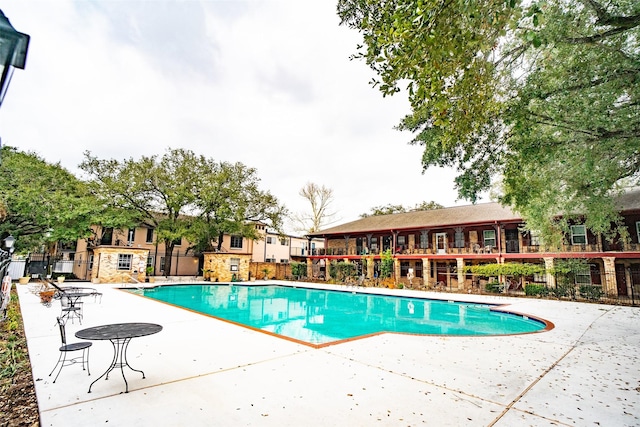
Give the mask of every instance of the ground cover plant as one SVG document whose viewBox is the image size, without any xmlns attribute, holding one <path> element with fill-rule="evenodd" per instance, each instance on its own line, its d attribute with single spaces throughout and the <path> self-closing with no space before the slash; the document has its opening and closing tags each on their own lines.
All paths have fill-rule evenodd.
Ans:
<svg viewBox="0 0 640 427">
<path fill-rule="evenodd" d="M 17 296 L 14 289 L 7 311 L 7 317 L 0 325 L 0 417 L 3 426 L 31 426 L 35 427 L 39 425 L 39 413 L 27 347 L 26 339 Z"/>
</svg>

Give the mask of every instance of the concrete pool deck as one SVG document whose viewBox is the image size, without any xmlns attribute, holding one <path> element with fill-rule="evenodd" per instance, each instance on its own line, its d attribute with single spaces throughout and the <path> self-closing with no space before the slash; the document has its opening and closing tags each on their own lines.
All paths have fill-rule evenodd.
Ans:
<svg viewBox="0 0 640 427">
<path fill-rule="evenodd" d="M 147 299 L 104 285 L 86 284 L 103 292 L 102 301 L 85 298 L 83 325 L 67 323 L 69 342 L 79 341 L 73 336 L 78 329 L 109 323 L 136 322 L 160 323 L 164 328 L 159 334 L 133 339 L 128 350 L 130 364 L 146 373 L 144 380 L 139 373 L 125 370 L 130 392 L 125 394 L 125 385 L 119 370 L 94 384 L 90 395 L 87 388 L 109 365 L 113 352 L 110 342 L 94 341 L 90 355 L 91 376 L 78 365 L 65 367 L 54 385 L 49 373 L 57 361 L 60 338 L 55 319 L 61 312 L 58 300 L 48 308 L 40 304 L 39 297 L 29 292 L 29 285 L 17 285 L 40 412 L 42 426 L 260 426 L 532 426 L 567 425 L 640 426 L 640 308 L 545 300 L 398 290 L 384 292 L 399 295 L 509 304 L 511 310 L 549 320 L 556 328 L 546 332 L 511 336 L 479 337 L 449 337 L 384 334 L 316 349 Z M 344 290 L 344 286 L 312 286 Z M 379 289 L 365 288 L 366 292 L 383 292 Z"/>
</svg>

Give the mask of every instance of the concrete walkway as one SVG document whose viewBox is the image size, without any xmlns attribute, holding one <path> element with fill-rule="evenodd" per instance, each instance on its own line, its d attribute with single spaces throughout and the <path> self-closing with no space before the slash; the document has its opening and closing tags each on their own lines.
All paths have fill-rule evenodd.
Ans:
<svg viewBox="0 0 640 427">
<path fill-rule="evenodd" d="M 39 297 L 29 292 L 29 285 L 17 285 L 43 426 L 330 426 L 588 426 L 640 426 L 640 312 L 638 308 L 518 298 L 457 295 L 394 290 L 396 294 L 508 304 L 515 311 L 547 319 L 556 325 L 551 331 L 527 335 L 492 337 L 447 337 L 386 334 L 316 349 L 150 300 L 103 285 L 91 285 L 103 293 L 102 302 L 86 298 L 83 324 L 67 324 L 69 341 L 76 341 L 74 334 L 78 329 L 102 324 L 134 321 L 159 323 L 165 328 L 158 334 L 132 340 L 129 349 L 129 362 L 146 373 L 146 379 L 136 372 L 126 372 L 130 392 L 125 394 L 121 373 L 114 371 L 108 380 L 100 379 L 87 394 L 88 385 L 105 371 L 113 354 L 110 342 L 95 341 L 90 354 L 91 377 L 79 365 L 65 367 L 54 385 L 49 374 L 57 359 L 60 340 L 55 319 L 60 312 L 58 300 L 49 309 L 39 303 Z"/>
</svg>

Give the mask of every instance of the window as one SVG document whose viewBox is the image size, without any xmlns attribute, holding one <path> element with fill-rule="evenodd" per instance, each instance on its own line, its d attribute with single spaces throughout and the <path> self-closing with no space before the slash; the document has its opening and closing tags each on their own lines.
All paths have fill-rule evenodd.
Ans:
<svg viewBox="0 0 640 427">
<path fill-rule="evenodd" d="M 640 221 L 638 222 L 636 222 L 636 226 L 638 241 L 639 244 L 640 242 Z"/>
<path fill-rule="evenodd" d="M 539 232 L 535 231 L 530 231 L 530 245 L 533 246 L 540 246 L 541 240 Z"/>
<path fill-rule="evenodd" d="M 230 271 L 235 272 L 239 271 L 240 259 L 238 258 L 230 258 Z"/>
<path fill-rule="evenodd" d="M 588 265 L 584 267 L 586 268 L 580 270 L 575 273 L 575 283 L 578 285 L 590 285 L 592 284 L 591 277 L 591 269 L 590 265 Z"/>
<path fill-rule="evenodd" d="M 284 238 L 283 237 L 280 241 L 281 245 L 286 246 L 288 246 L 288 239 Z"/>
<path fill-rule="evenodd" d="M 267 236 L 266 239 L 266 243 L 269 244 L 273 244 L 274 242 L 274 238 L 270 236 Z"/>
<path fill-rule="evenodd" d="M 103 231 L 100 241 L 101 246 L 102 245 L 112 245 L 113 239 L 113 228 L 104 228 Z"/>
<path fill-rule="evenodd" d="M 546 274 L 542 273 L 534 273 L 533 276 L 533 282 L 538 283 L 546 283 Z"/>
<path fill-rule="evenodd" d="M 276 262 L 275 258 L 267 258 L 266 257 L 265 262 L 270 263 L 274 263 Z"/>
<path fill-rule="evenodd" d="M 132 254 L 118 254 L 118 270 L 129 270 L 131 269 L 132 259 Z"/>
<path fill-rule="evenodd" d="M 165 258 L 163 255 L 160 260 L 160 272 L 163 273 L 164 273 L 165 267 Z"/>
<path fill-rule="evenodd" d="M 401 246 L 405 245 L 405 236 L 398 236 L 397 239 L 397 243 L 400 247 Z"/>
<path fill-rule="evenodd" d="M 154 258 L 150 256 L 150 257 L 147 258 L 147 261 L 146 266 L 149 267 L 153 267 L 154 265 Z"/>
<path fill-rule="evenodd" d="M 585 244 L 587 243 L 586 236 L 586 229 L 584 225 L 572 225 L 571 228 L 571 238 L 572 244 L 576 245 L 579 244 Z"/>
<path fill-rule="evenodd" d="M 135 240 L 135 228 L 129 228 L 127 238 L 127 242 L 128 246 L 132 246 L 132 245 Z"/>
<path fill-rule="evenodd" d="M 280 263 L 287 264 L 289 263 L 289 260 L 287 259 L 280 259 Z"/>
<path fill-rule="evenodd" d="M 242 236 L 231 236 L 231 248 L 234 249 L 241 249 L 243 245 L 243 240 Z"/>
<path fill-rule="evenodd" d="M 407 261 L 402 261 L 400 264 L 400 273 L 401 277 L 406 277 L 408 273 L 410 267 L 410 263 Z"/>
<path fill-rule="evenodd" d="M 426 232 L 421 232 L 420 237 L 420 248 L 423 249 L 427 249 L 428 247 L 428 233 Z"/>
<path fill-rule="evenodd" d="M 457 248 L 463 248 L 465 244 L 464 236 L 464 232 L 461 230 L 457 230 L 455 231 L 454 240 L 454 247 Z"/>
<path fill-rule="evenodd" d="M 377 251 L 378 247 L 377 238 L 372 238 L 371 241 L 371 248 L 369 248 L 373 251 Z"/>
<path fill-rule="evenodd" d="M 146 243 L 153 243 L 153 239 L 154 229 L 152 228 L 147 228 L 146 237 Z"/>
<path fill-rule="evenodd" d="M 182 242 L 182 237 L 177 237 L 179 238 L 176 238 L 173 242 L 175 246 L 181 246 Z"/>
<path fill-rule="evenodd" d="M 93 269 L 94 256 L 92 253 L 89 257 L 89 264 L 88 269 L 91 270 Z"/>
<path fill-rule="evenodd" d="M 496 231 L 494 230 L 484 230 L 483 232 L 483 236 L 484 246 L 487 247 L 487 246 L 496 247 Z"/>
</svg>

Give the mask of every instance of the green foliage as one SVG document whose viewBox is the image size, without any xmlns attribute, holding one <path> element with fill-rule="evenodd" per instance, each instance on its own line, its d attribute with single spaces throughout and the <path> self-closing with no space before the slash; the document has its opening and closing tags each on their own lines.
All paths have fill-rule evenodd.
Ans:
<svg viewBox="0 0 640 427">
<path fill-rule="evenodd" d="M 522 263 L 508 263 L 500 264 L 494 263 L 496 264 L 489 264 L 470 266 L 465 267 L 465 270 L 475 275 L 486 277 L 492 277 L 504 275 L 505 276 L 513 276 L 517 277 L 526 276 L 530 276 L 543 273 L 545 270 L 544 266 L 538 264 Z"/>
<path fill-rule="evenodd" d="M 640 6 L 636 0 L 588 1 L 533 0 L 529 2 L 494 0 L 482 2 L 443 2 L 435 0 L 405 0 L 374 2 L 367 0 L 338 0 L 338 12 L 343 24 L 361 33 L 363 41 L 354 57 L 364 59 L 377 75 L 372 82 L 386 96 L 400 92 L 399 84 L 405 84 L 412 111 L 401 122 L 398 128 L 415 134 L 412 143 L 424 147 L 422 162 L 425 169 L 433 166 L 454 167 L 461 172 L 455 181 L 460 197 L 474 201 L 497 180 L 501 186 L 501 202 L 512 207 L 523 216 L 529 229 L 539 232 L 549 245 L 558 246 L 571 218 L 577 214 L 589 229 L 612 238 L 619 232 L 625 238 L 625 230 L 613 202 L 625 185 L 638 185 L 640 174 Z"/>
<path fill-rule="evenodd" d="M 297 262 L 293 261 L 295 262 L 291 262 L 291 271 L 294 278 L 298 279 L 303 277 L 307 277 L 307 263 L 305 262 Z"/>
<path fill-rule="evenodd" d="M 283 220 L 287 213 L 286 208 L 278 202 L 277 198 L 267 191 L 260 190 L 256 169 L 248 167 L 240 163 L 216 162 L 204 158 L 194 171 L 195 179 L 194 187 L 196 216 L 190 224 L 188 237 L 194 244 L 193 249 L 198 252 L 221 249 L 223 234 L 243 236 L 254 240 L 261 237 L 255 226 L 255 222 L 260 222 L 279 233 L 282 229 Z"/>
<path fill-rule="evenodd" d="M 121 162 L 116 160 L 99 160 L 86 152 L 84 161 L 80 166 L 91 178 L 90 183 L 96 195 L 100 195 L 118 208 L 137 213 L 140 221 L 156 229 L 157 241 L 165 245 L 166 261 L 165 272 L 171 272 L 171 255 L 177 242 L 184 237 L 195 244 L 189 249 L 197 253 L 221 247 L 223 234 L 235 235 L 255 239 L 260 237 L 255 227 L 255 221 L 260 222 L 280 231 L 285 210 L 271 193 L 259 190 L 256 170 L 239 163 L 216 162 L 185 149 L 170 149 L 162 156 L 143 156 L 138 160 L 128 159 Z"/>
<path fill-rule="evenodd" d="M 371 213 L 366 213 L 360 214 L 360 218 L 365 218 L 371 216 L 377 216 L 408 212 L 413 211 L 421 211 L 428 210 L 441 209 L 445 207 L 433 201 L 428 202 L 424 201 L 412 208 L 408 208 L 401 205 L 396 205 L 390 204 L 378 206 L 371 208 Z"/>
<path fill-rule="evenodd" d="M 388 204 L 383 206 L 378 206 L 371 208 L 371 213 L 366 213 L 360 214 L 360 218 L 365 218 L 371 216 L 378 216 L 387 215 L 406 212 L 406 208 L 401 205 L 396 205 Z"/>
<path fill-rule="evenodd" d="M 16 238 L 16 251 L 28 251 L 57 241 L 73 241 L 91 235 L 91 227 L 95 219 L 104 220 L 112 213 L 105 210 L 103 206 L 88 190 L 87 186 L 58 164 L 52 165 L 33 153 L 25 153 L 4 145 L 1 150 L 0 177 L 0 236 L 11 234 Z"/>
<path fill-rule="evenodd" d="M 556 259 L 554 262 L 554 267 L 553 271 L 556 275 L 558 284 L 569 286 L 573 286 L 576 282 L 575 280 L 578 273 L 587 271 L 588 272 L 590 268 L 589 265 L 585 259 L 577 258 L 569 258 L 565 259 Z"/>
<path fill-rule="evenodd" d="M 329 265 L 329 273 L 330 277 L 338 282 L 342 282 L 349 277 L 355 276 L 356 272 L 356 267 L 353 263 L 341 261 L 339 262 L 335 261 L 331 261 Z"/>
<path fill-rule="evenodd" d="M 525 295 L 530 296 L 538 296 L 545 297 L 549 295 L 550 291 L 545 285 L 539 284 L 530 284 L 525 286 Z"/>
<path fill-rule="evenodd" d="M 380 278 L 383 279 L 388 278 L 392 276 L 394 271 L 394 259 L 391 251 L 392 250 L 388 249 L 381 253 L 380 274 Z"/>
<path fill-rule="evenodd" d="M 0 390 L 6 392 L 13 383 L 13 378 L 19 370 L 29 369 L 26 339 L 22 336 L 16 334 L 20 324 L 22 322 L 17 295 L 13 291 L 7 310 L 7 318 L 0 324 L 1 328 L 0 333 Z"/>
<path fill-rule="evenodd" d="M 593 301 L 598 301 L 604 294 L 601 286 L 589 285 L 583 285 L 579 287 L 579 292 L 580 296 L 588 300 Z"/>
<path fill-rule="evenodd" d="M 558 298 L 569 298 L 574 300 L 576 296 L 576 286 L 571 283 L 557 283 L 556 288 L 551 289 L 551 293 Z"/>
<path fill-rule="evenodd" d="M 103 200 L 116 208 L 136 213 L 140 221 L 156 229 L 157 241 L 164 244 L 166 257 L 165 273 L 170 274 L 172 254 L 177 240 L 184 236 L 187 228 L 187 221 L 183 215 L 195 206 L 195 181 L 193 176 L 197 166 L 202 159 L 190 151 L 181 149 L 167 151 L 162 157 L 155 156 L 144 156 L 137 160 L 130 158 L 123 161 L 111 160 L 99 160 L 88 152 L 84 153 L 85 159 L 79 167 L 89 175 L 89 183 L 96 196 L 101 196 Z"/>
<path fill-rule="evenodd" d="M 502 291 L 503 287 L 500 283 L 496 281 L 491 281 L 493 282 L 489 282 L 485 285 L 485 289 L 487 292 L 494 293 L 498 293 Z"/>
</svg>

